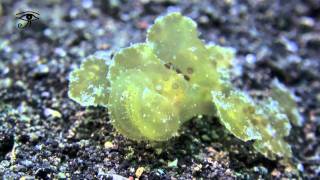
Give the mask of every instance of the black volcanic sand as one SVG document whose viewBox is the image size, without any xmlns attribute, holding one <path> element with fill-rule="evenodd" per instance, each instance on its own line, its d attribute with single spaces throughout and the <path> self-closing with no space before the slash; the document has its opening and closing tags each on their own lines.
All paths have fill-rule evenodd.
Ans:
<svg viewBox="0 0 320 180">
<path fill-rule="evenodd" d="M 320 128 L 320 58 L 320 0 L 315 0 L 267 1 L 257 0 L 244 1 L 232 0 L 223 0 L 212 3 L 208 0 L 183 1 L 180 3 L 172 1 L 122 1 L 118 0 L 106 1 L 77 0 L 69 1 L 52 0 L 44 1 L 19 1 L 1 0 L 0 6 L 0 176 L 6 179 L 32 178 L 47 179 L 63 179 L 67 178 L 78 179 L 121 179 L 121 177 L 147 179 L 190 179 L 194 178 L 215 179 L 281 178 L 288 177 L 316 178 L 320 173 L 320 148 L 319 144 Z M 299 109 L 305 120 L 303 127 L 293 127 L 290 135 L 287 139 L 292 146 L 294 156 L 292 160 L 298 168 L 298 175 L 291 169 L 282 165 L 280 159 L 273 161 L 267 159 L 253 150 L 251 142 L 244 143 L 226 132 L 216 118 L 204 117 L 200 120 L 195 118 L 182 128 L 180 135 L 163 144 L 152 144 L 131 141 L 116 133 L 109 120 L 107 110 L 103 108 L 84 108 L 67 97 L 68 83 L 68 73 L 80 64 L 83 58 L 99 50 L 114 52 L 133 43 L 144 41 L 147 27 L 151 25 L 156 17 L 172 11 L 179 11 L 198 22 L 202 39 L 233 48 L 237 51 L 235 62 L 234 82 L 239 88 L 247 90 L 250 94 L 259 95 L 267 90 L 272 79 L 277 78 L 291 89 L 299 99 Z M 40 13 L 39 20 L 33 21 L 30 27 L 18 30 L 15 14 L 25 10 L 32 10 Z"/>
</svg>

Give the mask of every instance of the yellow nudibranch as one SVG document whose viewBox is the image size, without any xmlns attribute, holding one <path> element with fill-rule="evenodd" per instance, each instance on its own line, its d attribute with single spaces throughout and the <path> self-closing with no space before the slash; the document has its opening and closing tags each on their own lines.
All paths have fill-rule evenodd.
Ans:
<svg viewBox="0 0 320 180">
<path fill-rule="evenodd" d="M 132 45 L 117 52 L 111 60 L 103 56 L 95 55 L 89 56 L 82 64 L 80 68 L 76 69 L 70 74 L 69 97 L 84 106 L 103 106 L 108 108 L 112 123 L 118 132 L 133 140 L 164 141 L 176 135 L 182 124 L 194 117 L 200 115 L 217 116 L 222 124 L 236 137 L 244 141 L 254 140 L 254 148 L 270 159 L 277 157 L 291 157 L 291 149 L 289 145 L 283 138 L 289 135 L 291 127 L 289 118 L 293 120 L 295 124 L 301 124 L 301 118 L 296 108 L 294 98 L 286 88 L 278 82 L 273 86 L 270 97 L 257 101 L 244 92 L 233 87 L 230 78 L 230 73 L 234 54 L 233 50 L 215 45 L 206 45 L 198 38 L 197 25 L 193 20 L 178 13 L 171 13 L 156 20 L 154 25 L 148 30 L 146 42 Z M 286 100 L 291 104 L 285 104 Z"/>
</svg>

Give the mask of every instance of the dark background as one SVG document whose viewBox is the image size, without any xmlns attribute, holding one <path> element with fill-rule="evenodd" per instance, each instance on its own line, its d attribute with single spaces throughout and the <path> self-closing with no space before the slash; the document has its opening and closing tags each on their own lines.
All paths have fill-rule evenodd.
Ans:
<svg viewBox="0 0 320 180">
<path fill-rule="evenodd" d="M 146 30 L 153 22 L 155 18 L 168 12 L 179 11 L 195 20 L 198 24 L 201 38 L 208 42 L 214 42 L 220 45 L 231 47 L 237 51 L 234 70 L 234 82 L 238 87 L 246 90 L 251 94 L 258 94 L 267 90 L 272 79 L 277 78 L 292 90 L 298 98 L 299 109 L 305 120 L 303 127 L 293 127 L 290 135 L 287 139 L 292 146 L 294 156 L 293 160 L 299 171 L 298 175 L 304 178 L 314 178 L 320 175 L 320 148 L 319 144 L 320 118 L 320 0 L 314 0 L 224 0 L 214 1 L 204 0 L 182 1 L 122 0 L 102 1 L 82 0 L 17 1 L 1 0 L 0 5 L 0 177 L 17 179 L 23 177 L 51 179 L 56 178 L 92 179 L 97 178 L 106 179 L 114 177 L 136 177 L 136 171 L 140 166 L 145 169 L 140 179 L 189 179 L 202 177 L 206 179 L 219 178 L 228 179 L 297 177 L 292 170 L 281 165 L 281 160 L 271 161 L 252 150 L 251 142 L 245 143 L 228 134 L 215 118 L 204 117 L 200 120 L 194 119 L 181 129 L 181 135 L 163 144 L 152 145 L 142 142 L 130 141 L 117 134 L 108 120 L 107 110 L 103 108 L 84 108 L 67 98 L 68 75 L 73 68 L 78 67 L 82 59 L 98 50 L 114 52 L 132 43 L 145 41 Z M 30 27 L 23 29 L 17 28 L 18 20 L 14 17 L 17 12 L 31 10 L 40 13 L 39 20 L 33 21 Z"/>
</svg>

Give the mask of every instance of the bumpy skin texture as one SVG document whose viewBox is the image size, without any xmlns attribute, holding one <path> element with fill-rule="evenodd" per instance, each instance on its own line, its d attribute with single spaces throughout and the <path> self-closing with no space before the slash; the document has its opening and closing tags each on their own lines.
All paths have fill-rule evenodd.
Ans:
<svg viewBox="0 0 320 180">
<path fill-rule="evenodd" d="M 193 117 L 199 115 L 214 115 L 219 117 L 221 123 L 235 136 L 244 141 L 255 140 L 254 145 L 255 149 L 272 160 L 277 156 L 289 158 L 291 154 L 291 148 L 282 138 L 288 136 L 291 128 L 288 117 L 293 117 L 293 121 L 298 124 L 295 102 L 287 89 L 278 82 L 272 89 L 271 95 L 275 100 L 270 97 L 258 102 L 241 91 L 233 87 L 230 80 L 230 69 L 234 52 L 229 49 L 214 45 L 206 45 L 198 37 L 196 23 L 189 18 L 185 17 L 178 13 L 172 13 L 163 17 L 158 18 L 153 26 L 148 31 L 146 43 L 136 44 L 121 50 L 115 54 L 110 64 L 105 62 L 109 61 L 93 56 L 84 61 L 80 68 L 73 71 L 70 76 L 70 83 L 69 96 L 83 106 L 98 105 L 108 107 L 112 123 L 119 132 L 129 138 L 135 140 L 164 141 L 176 135 L 181 125 Z M 288 98 L 289 106 L 285 103 Z"/>
<path fill-rule="evenodd" d="M 108 71 L 107 61 L 107 57 L 100 53 L 96 53 L 95 55 L 90 56 L 83 61 L 80 68 L 76 69 L 70 73 L 69 78 L 69 88 L 68 95 L 74 100 L 80 104 L 84 106 L 95 106 L 99 105 L 103 106 L 107 106 L 108 102 L 108 94 L 109 83 L 106 79 Z"/>
<path fill-rule="evenodd" d="M 227 94 L 223 94 L 218 91 L 212 91 L 212 95 L 213 101 L 217 109 L 217 114 L 220 119 L 220 122 L 232 133 L 237 137 L 245 141 L 256 139 L 261 139 L 261 136 L 252 120 L 254 119 L 255 113 L 255 105 L 252 99 L 248 97 L 248 95 L 240 91 L 231 91 Z"/>
<path fill-rule="evenodd" d="M 271 88 L 271 97 L 277 101 L 287 115 L 290 120 L 294 125 L 301 126 L 303 123 L 303 119 L 301 115 L 298 110 L 295 100 L 296 98 L 293 93 L 291 93 L 289 89 L 288 89 L 276 79 L 272 81 Z"/>
<path fill-rule="evenodd" d="M 289 120 L 286 114 L 282 110 L 277 101 L 273 100 L 272 98 L 268 98 L 258 103 L 257 104 L 256 112 L 257 116 L 253 119 L 256 127 L 261 135 L 261 138 L 255 141 L 254 148 L 265 156 L 271 159 L 275 159 L 277 155 L 278 156 L 287 158 L 291 157 L 291 153 L 292 154 L 290 145 L 284 141 L 284 137 L 289 135 L 291 127 Z"/>
<path fill-rule="evenodd" d="M 110 69 L 110 74 L 111 92 L 109 101 L 110 107 L 111 118 L 114 125 L 119 132 L 135 140 L 143 140 L 145 139 L 157 141 L 166 140 L 174 135 L 180 127 L 181 121 L 180 115 L 181 111 L 180 107 L 184 106 L 187 95 L 188 84 L 185 79 L 174 71 L 166 68 L 162 62 L 154 53 L 148 44 L 138 44 L 124 49 L 115 55 L 113 64 Z"/>
</svg>

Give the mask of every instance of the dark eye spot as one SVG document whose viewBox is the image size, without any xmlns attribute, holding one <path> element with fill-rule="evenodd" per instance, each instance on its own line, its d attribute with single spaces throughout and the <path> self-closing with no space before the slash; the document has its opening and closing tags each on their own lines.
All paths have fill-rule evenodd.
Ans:
<svg viewBox="0 0 320 180">
<path fill-rule="evenodd" d="M 167 69 L 172 69 L 172 65 L 173 67 L 172 63 L 167 63 L 165 64 L 164 64 Z"/>
<path fill-rule="evenodd" d="M 188 81 L 190 81 L 190 77 L 186 75 L 183 75 L 184 79 Z"/>
<path fill-rule="evenodd" d="M 188 67 L 187 69 L 187 73 L 190 74 L 192 74 L 194 70 L 192 69 L 194 68 Z"/>
<path fill-rule="evenodd" d="M 213 60 L 211 60 L 213 66 L 216 67 L 217 65 L 217 63 L 215 59 Z"/>
<path fill-rule="evenodd" d="M 176 68 L 175 67 L 175 71 L 179 74 L 182 74 L 182 71 L 180 69 Z"/>
</svg>

